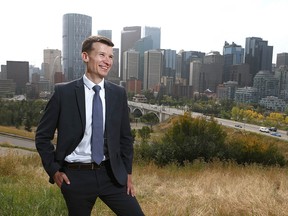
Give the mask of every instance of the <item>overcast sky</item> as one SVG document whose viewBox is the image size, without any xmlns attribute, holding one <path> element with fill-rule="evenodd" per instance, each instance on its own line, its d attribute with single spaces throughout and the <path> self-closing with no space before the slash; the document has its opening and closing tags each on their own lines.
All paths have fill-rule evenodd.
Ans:
<svg viewBox="0 0 288 216">
<path fill-rule="evenodd" d="M 99 29 L 112 29 L 112 38 L 116 48 L 120 48 L 120 40 L 121 30 L 126 26 L 149 26 L 161 28 L 161 48 L 178 50 L 207 52 L 218 51 L 222 54 L 224 42 L 235 43 L 245 48 L 245 37 L 259 37 L 268 41 L 268 45 L 273 46 L 273 63 L 276 63 L 276 53 L 288 52 L 288 37 L 287 18 L 288 0 L 163 0 L 70 0 L 9 0 L 1 3 L 0 18 L 1 33 L 0 38 L 0 64 L 6 64 L 6 61 L 29 61 L 29 64 L 41 67 L 44 49 L 57 49 L 62 50 L 62 18 L 65 13 L 78 13 L 87 15 L 92 17 L 92 34 L 96 34 Z"/>
</svg>

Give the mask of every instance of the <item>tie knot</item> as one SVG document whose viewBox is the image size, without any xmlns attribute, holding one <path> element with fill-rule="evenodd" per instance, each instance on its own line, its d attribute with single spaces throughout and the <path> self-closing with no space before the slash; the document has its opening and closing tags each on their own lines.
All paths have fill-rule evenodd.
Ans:
<svg viewBox="0 0 288 216">
<path fill-rule="evenodd" d="M 93 91 L 94 89 L 95 93 L 99 93 L 99 92 L 101 88 L 99 85 L 95 85 L 94 87 L 93 85 Z"/>
</svg>

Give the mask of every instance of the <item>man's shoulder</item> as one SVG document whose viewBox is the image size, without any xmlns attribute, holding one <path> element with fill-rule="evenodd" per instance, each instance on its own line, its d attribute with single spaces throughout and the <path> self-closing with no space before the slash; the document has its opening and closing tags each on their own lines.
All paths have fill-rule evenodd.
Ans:
<svg viewBox="0 0 288 216">
<path fill-rule="evenodd" d="M 125 88 L 123 86 L 119 85 L 107 80 L 105 80 L 105 89 L 107 87 L 108 88 L 116 90 L 125 90 Z"/>
<path fill-rule="evenodd" d="M 73 80 L 68 82 L 64 82 L 55 84 L 55 89 L 69 88 L 71 87 L 83 85 L 83 79 L 81 78 L 82 79 Z"/>
</svg>

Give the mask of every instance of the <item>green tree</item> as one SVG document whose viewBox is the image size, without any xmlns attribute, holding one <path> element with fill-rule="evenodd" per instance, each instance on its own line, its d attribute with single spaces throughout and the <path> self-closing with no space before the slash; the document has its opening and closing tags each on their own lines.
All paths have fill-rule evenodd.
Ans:
<svg viewBox="0 0 288 216">
<path fill-rule="evenodd" d="M 238 121 L 240 120 L 240 108 L 238 107 L 233 107 L 231 111 L 231 116 L 233 120 Z"/>
<path fill-rule="evenodd" d="M 137 138 L 136 137 L 137 132 L 136 129 L 132 129 L 131 132 L 133 139 Z"/>
<path fill-rule="evenodd" d="M 176 161 L 177 163 L 182 164 L 186 161 L 192 161 L 198 158 L 202 158 L 207 161 L 208 161 L 215 157 L 219 157 L 221 158 L 224 154 L 224 145 L 226 134 L 222 129 L 220 125 L 212 118 L 210 121 L 206 121 L 206 119 L 201 117 L 196 118 L 192 118 L 187 112 L 184 116 L 180 116 L 174 120 L 172 127 L 166 132 L 162 140 L 158 145 L 155 157 L 158 164 L 163 165 Z"/>
<path fill-rule="evenodd" d="M 146 126 L 143 126 L 142 129 L 138 129 L 138 134 L 140 137 L 142 141 L 142 143 L 148 142 L 147 141 L 149 138 L 150 140 L 151 134 L 153 130 Z"/>
<path fill-rule="evenodd" d="M 155 114 L 151 112 L 152 113 L 148 113 L 144 115 L 140 118 L 141 120 L 141 122 L 151 125 L 149 126 L 152 127 L 152 125 L 159 123 L 159 120 L 157 116 L 155 115 L 157 114 Z"/>
</svg>

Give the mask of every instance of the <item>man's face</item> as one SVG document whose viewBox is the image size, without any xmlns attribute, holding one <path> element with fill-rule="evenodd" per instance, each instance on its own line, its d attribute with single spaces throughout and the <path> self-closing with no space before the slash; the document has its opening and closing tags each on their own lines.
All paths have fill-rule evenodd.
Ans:
<svg viewBox="0 0 288 216">
<path fill-rule="evenodd" d="M 87 64 L 87 73 L 91 76 L 95 77 L 95 76 L 101 79 L 107 76 L 112 66 L 113 62 L 113 47 L 111 47 L 105 44 L 98 42 L 97 42 L 93 44 L 93 48 L 91 52 L 89 54 L 87 53 L 82 54 L 83 61 L 84 60 Z"/>
</svg>

